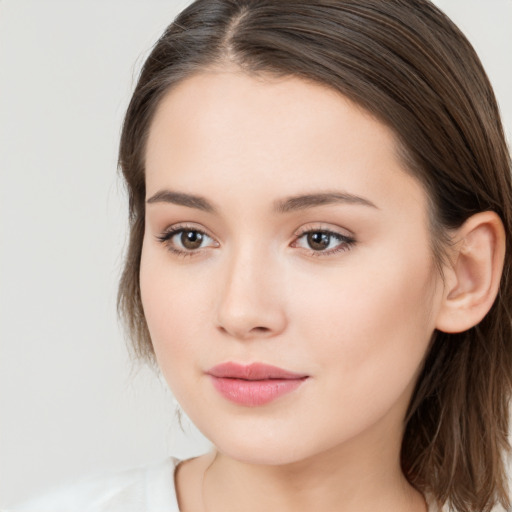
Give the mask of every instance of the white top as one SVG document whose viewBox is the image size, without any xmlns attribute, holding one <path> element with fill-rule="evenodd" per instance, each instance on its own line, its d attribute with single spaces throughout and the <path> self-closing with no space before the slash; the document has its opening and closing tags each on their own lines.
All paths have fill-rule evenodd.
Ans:
<svg viewBox="0 0 512 512">
<path fill-rule="evenodd" d="M 179 512 L 174 483 L 174 473 L 179 460 L 173 457 L 169 458 L 158 463 L 114 473 L 106 474 L 82 480 L 75 484 L 54 491 L 1 512 Z"/>
<path fill-rule="evenodd" d="M 141 467 L 81 480 L 76 484 L 59 489 L 42 496 L 1 512 L 179 512 L 174 482 L 175 469 L 180 460 L 174 457 L 170 457 L 161 462 Z M 428 512 L 443 512 L 431 505 Z"/>
</svg>

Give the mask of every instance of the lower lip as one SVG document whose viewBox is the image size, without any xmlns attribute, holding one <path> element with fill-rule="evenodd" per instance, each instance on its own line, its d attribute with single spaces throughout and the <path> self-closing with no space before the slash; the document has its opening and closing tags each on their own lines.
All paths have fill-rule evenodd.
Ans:
<svg viewBox="0 0 512 512">
<path fill-rule="evenodd" d="M 280 397 L 297 389 L 308 377 L 296 379 L 278 379 L 256 380 L 247 380 L 232 378 L 212 377 L 213 385 L 225 398 L 237 404 L 251 407 L 264 405 Z"/>
</svg>

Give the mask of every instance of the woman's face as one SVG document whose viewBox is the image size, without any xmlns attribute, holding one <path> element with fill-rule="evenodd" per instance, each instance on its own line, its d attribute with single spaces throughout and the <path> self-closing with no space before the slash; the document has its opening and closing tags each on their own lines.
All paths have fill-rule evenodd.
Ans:
<svg viewBox="0 0 512 512">
<path fill-rule="evenodd" d="M 330 450 L 344 450 L 361 442 L 375 452 L 398 449 L 402 433 L 402 422 L 419 368 L 434 330 L 443 290 L 431 253 L 426 194 L 418 182 L 403 170 L 391 131 L 341 95 L 325 87 L 295 78 L 262 80 L 226 69 L 201 73 L 180 83 L 161 102 L 151 127 L 147 147 L 146 173 L 147 187 L 146 223 L 140 278 L 143 306 L 158 362 L 174 394 L 194 423 L 222 452 L 240 460 L 272 464 L 297 461 Z M 290 373 L 259 367 L 256 363 L 273 366 Z"/>
</svg>

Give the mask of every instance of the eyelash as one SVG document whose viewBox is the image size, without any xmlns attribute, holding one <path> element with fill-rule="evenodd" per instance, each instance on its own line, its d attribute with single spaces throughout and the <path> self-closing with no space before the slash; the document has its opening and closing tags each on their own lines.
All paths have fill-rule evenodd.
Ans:
<svg viewBox="0 0 512 512">
<path fill-rule="evenodd" d="M 315 250 L 311 249 L 306 251 L 312 256 L 317 257 L 326 257 L 350 250 L 357 241 L 352 237 L 326 229 L 306 229 L 296 234 L 293 244 L 306 235 L 314 233 L 327 235 L 338 240 L 340 243 L 336 248 L 325 251 Z M 185 232 L 194 232 L 207 237 L 213 240 L 213 238 L 204 231 L 191 226 L 183 225 L 176 225 L 155 238 L 171 252 L 181 257 L 192 257 L 198 255 L 202 249 L 192 250 L 182 250 L 172 246 L 170 242 L 175 235 Z M 296 247 L 294 244 L 292 247 Z"/>
<path fill-rule="evenodd" d="M 198 233 L 209 238 L 213 239 L 204 231 L 191 226 L 183 225 L 177 225 L 170 228 L 160 235 L 157 235 L 157 240 L 165 246 L 172 253 L 177 255 L 181 257 L 191 257 L 195 256 L 199 254 L 200 250 L 182 250 L 172 246 L 170 242 L 172 238 L 176 235 L 187 231 L 194 232 Z"/>
</svg>

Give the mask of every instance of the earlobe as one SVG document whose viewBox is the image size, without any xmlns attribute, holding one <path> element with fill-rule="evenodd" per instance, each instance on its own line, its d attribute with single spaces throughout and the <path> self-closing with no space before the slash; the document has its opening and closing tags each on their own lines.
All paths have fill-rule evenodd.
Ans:
<svg viewBox="0 0 512 512">
<path fill-rule="evenodd" d="M 437 317 L 436 328 L 441 331 L 449 333 L 456 333 L 465 331 L 478 324 L 485 316 L 491 308 L 497 295 L 503 269 L 505 250 L 505 231 L 500 217 L 494 212 L 487 211 L 478 213 L 470 217 L 457 231 L 454 235 L 455 243 L 453 247 L 449 265 L 445 269 L 445 287 L 441 305 Z"/>
</svg>

